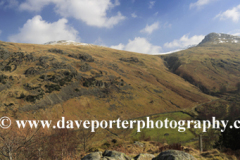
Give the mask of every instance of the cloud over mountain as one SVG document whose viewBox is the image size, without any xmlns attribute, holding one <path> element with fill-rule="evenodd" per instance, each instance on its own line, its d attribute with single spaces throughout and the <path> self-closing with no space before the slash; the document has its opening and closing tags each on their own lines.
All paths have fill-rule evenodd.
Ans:
<svg viewBox="0 0 240 160">
<path fill-rule="evenodd" d="M 28 43 L 35 43 L 42 44 L 49 41 L 62 40 L 70 40 L 79 41 L 80 39 L 78 36 L 78 31 L 68 25 L 68 20 L 64 18 L 58 20 L 58 21 L 50 23 L 43 20 L 41 16 L 38 15 L 30 19 L 24 24 L 22 28 L 19 29 L 20 32 L 18 34 L 12 35 L 8 37 L 9 41 L 15 42 Z"/>
<path fill-rule="evenodd" d="M 176 39 L 171 42 L 168 42 L 164 44 L 164 47 L 169 48 L 185 48 L 189 46 L 198 44 L 199 43 L 204 39 L 204 35 L 195 35 L 191 37 L 188 37 L 188 35 L 183 35 L 180 39 Z"/>
<path fill-rule="evenodd" d="M 150 54 L 156 54 L 160 53 L 160 52 L 162 48 L 159 46 L 152 45 L 147 39 L 140 37 L 135 37 L 134 41 L 129 39 L 129 41 L 127 45 L 123 45 L 121 42 L 120 44 L 115 46 L 111 46 L 111 48 L 122 50 L 125 50 L 135 52 Z"/>
</svg>

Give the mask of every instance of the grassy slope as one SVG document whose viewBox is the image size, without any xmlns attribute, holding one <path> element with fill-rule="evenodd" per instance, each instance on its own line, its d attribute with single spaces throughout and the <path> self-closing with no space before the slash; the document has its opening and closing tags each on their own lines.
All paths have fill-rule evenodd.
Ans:
<svg viewBox="0 0 240 160">
<path fill-rule="evenodd" d="M 198 84 L 202 85 L 212 92 L 218 92 L 222 86 L 226 87 L 228 91 L 232 91 L 236 90 L 236 85 L 240 80 L 240 54 L 239 56 L 240 46 L 237 44 L 226 43 L 220 44 L 210 44 L 206 43 L 206 44 L 175 53 L 170 55 L 162 56 L 166 61 L 170 57 L 177 57 L 178 61 L 181 65 L 174 68 L 174 72 L 179 75 L 185 78 L 192 83 Z"/>
<path fill-rule="evenodd" d="M 1 71 L 1 74 L 14 77 L 10 87 L 0 92 L 1 111 L 0 114 L 16 119 L 44 119 L 53 120 L 53 124 L 63 116 L 67 119 L 74 120 L 84 119 L 93 120 L 114 119 L 118 118 L 125 119 L 133 119 L 139 117 L 145 118 L 144 116 L 161 113 L 183 110 L 188 110 L 200 104 L 208 102 L 215 99 L 217 99 L 203 93 L 196 87 L 170 71 L 164 64 L 164 62 L 160 57 L 156 56 L 116 50 L 104 47 L 94 46 L 87 46 L 41 45 L 10 43 L 0 42 L 0 46 L 12 52 L 22 52 L 25 54 L 33 53 L 37 60 L 33 62 L 24 62 L 18 65 L 17 69 L 11 72 L 7 71 Z M 45 85 L 51 82 L 38 80 L 41 75 L 54 75 L 60 70 L 50 70 L 52 61 L 64 62 L 72 66 L 77 72 L 82 74 L 82 77 L 95 77 L 94 72 L 102 71 L 103 75 L 95 79 L 105 81 L 110 76 L 121 77 L 125 83 L 132 87 L 125 90 L 112 90 L 110 94 L 103 98 L 93 95 L 87 95 L 77 96 L 53 105 L 46 105 L 44 109 L 33 110 L 25 111 L 20 109 L 30 105 L 34 105 L 42 100 L 52 94 L 57 94 L 63 90 L 61 89 L 69 84 L 65 84 L 59 91 L 54 91 L 51 93 L 45 93 L 43 97 L 35 102 L 29 102 L 24 99 L 17 98 L 23 92 L 26 96 L 31 95 L 33 91 L 25 89 L 24 84 L 28 83 L 33 86 L 37 86 L 42 83 L 42 89 L 46 91 Z M 170 143 L 183 142 L 196 138 L 194 134 L 188 130 L 182 133 L 171 129 L 161 129 L 147 130 L 142 131 L 153 140 Z M 116 133 L 120 139 L 138 139 L 142 134 L 136 134 L 136 129 L 130 130 L 111 130 L 111 132 L 99 129 L 94 137 L 91 141 L 91 146 L 97 146 L 101 145 L 107 140 L 111 140 L 117 137 L 111 133 Z M 47 64 L 50 64 L 49 68 L 45 70 L 43 74 L 30 75 L 26 76 L 24 73 L 29 67 L 38 67 L 39 57 L 51 57 Z M 83 62 L 74 58 L 70 57 L 66 54 L 60 54 L 47 51 L 52 48 L 61 50 L 69 54 L 86 53 L 90 55 L 94 58 L 94 62 Z M 168 118 L 173 120 L 192 119 L 189 115 L 178 112 L 160 115 L 150 116 L 155 120 Z M 100 88 L 95 86 L 89 87 L 85 87 L 82 85 L 85 80 L 81 79 L 76 86 L 79 90 Z M 89 72 L 80 72 L 80 66 L 84 63 L 88 63 L 92 68 Z M 128 58 L 131 57 L 136 57 L 140 62 L 125 62 L 120 60 L 120 58 Z M 9 60 L 1 60 L 6 64 Z M 163 136 L 166 132 L 170 136 Z M 76 82 L 74 78 L 71 81 Z M 12 102 L 14 104 L 9 106 Z"/>
<path fill-rule="evenodd" d="M 94 95 L 84 95 L 72 98 L 57 104 L 51 105 L 47 105 L 44 109 L 25 111 L 19 110 L 27 105 L 33 105 L 39 102 L 41 99 L 35 102 L 28 102 L 24 99 L 15 98 L 22 92 L 26 95 L 32 94 L 23 85 L 27 83 L 37 86 L 39 79 L 40 74 L 25 77 L 24 72 L 31 67 L 36 67 L 37 62 L 25 62 L 19 65 L 15 71 L 1 71 L 1 74 L 14 77 L 10 87 L 0 92 L 1 111 L 1 115 L 6 115 L 18 119 L 52 119 L 54 122 L 64 116 L 68 119 L 74 120 L 77 119 L 113 119 L 117 118 L 126 119 L 130 119 L 147 116 L 153 114 L 183 110 L 191 110 L 191 108 L 210 101 L 216 99 L 203 93 L 196 87 L 170 71 L 164 64 L 165 63 L 160 57 L 116 50 L 108 48 L 96 46 L 62 46 L 23 44 L 0 42 L 0 46 L 7 49 L 11 52 L 23 52 L 26 54 L 33 53 L 34 57 L 48 56 L 60 62 L 65 62 L 74 68 L 85 77 L 94 77 L 93 72 L 106 71 L 104 75 L 95 79 L 106 80 L 109 75 L 119 77 L 132 87 L 121 92 L 114 90 L 104 98 L 100 98 Z M 230 70 L 214 64 L 221 63 L 221 60 L 237 64 L 239 58 L 237 52 L 240 47 L 232 45 L 230 50 L 230 46 L 215 46 L 214 49 L 208 46 L 192 48 L 172 55 L 178 57 L 182 64 L 177 70 L 180 74 L 185 73 L 190 74 L 194 79 L 197 78 L 202 84 L 210 89 L 214 88 L 219 89 L 219 84 L 226 83 L 228 89 L 236 90 L 235 85 L 238 81 L 238 71 L 236 66 L 228 66 Z M 146 137 L 150 136 L 152 140 L 170 143 L 168 144 L 179 142 L 183 143 L 195 138 L 194 133 L 188 130 L 182 133 L 171 129 L 157 129 L 151 130 L 145 129 L 144 132 Z M 93 57 L 95 61 L 87 63 L 94 69 L 86 72 L 79 71 L 82 62 L 63 54 L 53 53 L 47 51 L 55 47 L 68 53 L 87 53 Z M 115 135 L 106 130 L 98 130 L 96 135 L 92 140 L 92 145 L 97 146 L 102 144 L 107 140 L 111 140 L 117 137 Z M 168 118 L 173 120 L 192 119 L 189 115 L 179 112 L 151 116 L 152 119 L 156 120 Z M 131 130 L 112 130 L 112 132 L 118 134 L 120 139 L 124 140 L 126 138 L 139 139 L 142 135 L 136 133 L 136 129 Z M 137 57 L 140 62 L 122 62 L 119 58 Z M 78 89 L 90 89 L 98 87 L 84 87 L 81 80 L 77 86 Z M 57 71 L 45 71 L 45 75 L 54 75 Z M 44 98 L 48 97 L 50 93 L 45 93 Z M 53 91 L 57 95 L 60 91 Z M 42 82 L 44 87 L 47 82 Z M 1 62 L 5 62 L 9 60 L 1 60 Z M 209 78 L 211 75 L 214 79 Z M 168 136 L 164 135 L 168 132 Z M 42 87 L 43 91 L 46 88 Z"/>
<path fill-rule="evenodd" d="M 22 44 L 1 42 L 1 46 L 11 52 L 22 52 L 26 54 L 33 53 L 33 57 L 39 57 L 46 56 L 50 57 L 56 61 L 65 62 L 77 70 L 77 72 L 89 77 L 94 76 L 92 72 L 106 71 L 108 76 L 111 75 L 122 78 L 126 84 L 130 84 L 133 89 L 127 89 L 126 92 L 118 92 L 114 91 L 105 98 L 100 98 L 92 95 L 75 97 L 54 105 L 48 105 L 44 110 L 29 112 L 25 116 L 25 112 L 16 112 L 23 106 L 35 104 L 18 98 L 13 93 L 21 94 L 19 93 L 31 94 L 22 86 L 27 83 L 34 85 L 38 84 L 40 74 L 25 77 L 24 72 L 30 67 L 35 67 L 37 62 L 24 62 L 18 66 L 16 70 L 11 72 L 7 71 L 1 71 L 1 74 L 14 77 L 11 87 L 2 91 L 0 101 L 9 106 L 2 105 L 1 110 L 3 114 L 7 113 L 18 118 L 25 117 L 40 119 L 44 117 L 47 119 L 57 119 L 65 116 L 70 119 L 111 119 L 119 117 L 127 119 L 157 113 L 179 110 L 185 108 L 190 108 L 200 103 L 208 102 L 213 98 L 202 93 L 195 87 L 178 76 L 168 71 L 161 58 L 154 56 L 135 53 L 116 50 L 108 48 L 96 46 L 72 46 L 56 45 L 58 46 L 46 45 Z M 66 55 L 47 52 L 53 48 L 60 49 L 68 53 L 87 53 L 93 57 L 95 61 L 89 63 L 93 69 L 86 72 L 79 71 L 79 66 L 82 62 Z M 128 58 L 131 57 L 138 57 L 139 63 L 125 62 L 118 60 L 121 58 Z M 48 75 L 55 74 L 55 71 L 46 71 L 44 74 Z M 105 80 L 107 76 L 103 76 L 96 79 Z M 79 84 L 79 89 L 86 88 Z M 50 94 L 46 93 L 43 98 Z M 58 93 L 58 91 L 53 91 L 53 93 Z M 47 82 L 43 82 L 44 86 Z M 9 107 L 12 102 L 14 104 Z M 39 101 L 38 99 L 35 103 Z"/>
</svg>

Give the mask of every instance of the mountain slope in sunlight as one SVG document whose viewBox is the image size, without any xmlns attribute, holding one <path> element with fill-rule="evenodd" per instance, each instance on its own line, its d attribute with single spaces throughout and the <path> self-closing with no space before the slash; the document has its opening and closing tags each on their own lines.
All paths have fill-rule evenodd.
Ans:
<svg viewBox="0 0 240 160">
<path fill-rule="evenodd" d="M 213 93 L 211 94 L 228 91 L 233 91 L 237 90 L 237 86 L 240 81 L 240 44 L 240 37 L 229 35 L 227 34 L 209 33 L 198 46 L 182 51 L 169 55 L 160 56 L 165 60 L 166 66 L 174 73 L 180 76 L 191 83 L 199 87 L 204 93 Z"/>
<path fill-rule="evenodd" d="M 131 52 L 121 51 L 93 45 L 75 45 L 71 44 L 65 45 L 44 45 L 24 44 L 0 42 L 0 84 L 0 101 L 2 102 L 0 108 L 2 115 L 10 115 L 15 118 L 24 117 L 24 116 L 38 118 L 47 117 L 58 118 L 62 116 L 85 119 L 110 119 L 119 117 L 124 118 L 131 118 L 159 113 L 179 110 L 193 107 L 198 104 L 210 101 L 212 97 L 204 94 L 196 87 L 175 74 L 171 73 L 165 65 L 163 60 L 157 56 L 140 54 Z"/>
</svg>

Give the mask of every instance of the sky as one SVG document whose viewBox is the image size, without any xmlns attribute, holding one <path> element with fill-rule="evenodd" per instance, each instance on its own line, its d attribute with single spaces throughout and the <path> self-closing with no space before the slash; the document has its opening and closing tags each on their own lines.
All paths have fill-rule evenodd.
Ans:
<svg viewBox="0 0 240 160">
<path fill-rule="evenodd" d="M 0 0 L 0 40 L 9 42 L 28 43 L 43 44 L 50 41 L 67 40 L 104 46 L 117 49 L 149 54 L 161 54 L 177 50 L 183 49 L 201 42 L 204 36 L 212 32 L 240 35 L 240 4 L 239 0 Z"/>
</svg>

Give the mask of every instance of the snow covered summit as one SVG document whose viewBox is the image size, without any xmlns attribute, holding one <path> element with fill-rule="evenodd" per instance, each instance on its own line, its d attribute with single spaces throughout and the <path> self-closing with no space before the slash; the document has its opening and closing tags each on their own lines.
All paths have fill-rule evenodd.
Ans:
<svg viewBox="0 0 240 160">
<path fill-rule="evenodd" d="M 206 36 L 205 37 L 199 45 L 206 43 L 216 44 L 223 43 L 240 43 L 240 38 L 239 36 L 229 35 L 231 34 L 217 33 L 211 33 Z"/>
</svg>

